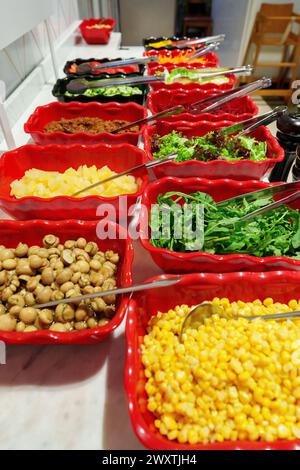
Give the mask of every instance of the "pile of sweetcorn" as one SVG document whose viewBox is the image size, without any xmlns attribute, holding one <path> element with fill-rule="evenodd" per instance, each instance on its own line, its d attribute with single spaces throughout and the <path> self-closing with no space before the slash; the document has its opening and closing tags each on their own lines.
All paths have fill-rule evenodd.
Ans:
<svg viewBox="0 0 300 470">
<path fill-rule="evenodd" d="M 287 305 L 273 302 L 272 298 L 245 303 L 241 301 L 230 303 L 228 299 L 214 298 L 212 303 L 225 311 L 227 319 L 215 314 L 196 330 L 190 329 L 185 332 L 181 343 L 178 339 L 182 321 L 191 308 L 183 304 L 165 313 L 160 313 L 150 319 L 148 333 L 144 338 L 142 349 L 142 359 L 147 380 L 148 409 L 155 415 L 155 425 L 161 434 L 172 440 L 191 444 L 243 440 L 255 441 L 260 440 L 271 442 L 279 439 L 293 439 L 300 438 L 300 320 L 274 321 L 235 319 L 234 315 L 255 315 L 276 313 L 295 310 L 300 310 L 300 301 L 292 300 Z"/>
</svg>

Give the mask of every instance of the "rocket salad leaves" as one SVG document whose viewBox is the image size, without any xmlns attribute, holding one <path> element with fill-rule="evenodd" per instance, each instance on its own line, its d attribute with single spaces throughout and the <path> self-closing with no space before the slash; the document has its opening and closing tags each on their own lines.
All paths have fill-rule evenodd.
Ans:
<svg viewBox="0 0 300 470">
<path fill-rule="evenodd" d="M 189 204 L 192 208 L 192 220 L 185 220 L 184 212 L 179 222 L 184 228 L 184 224 L 195 226 L 196 206 L 200 204 L 204 205 L 204 238 L 201 248 L 196 250 L 216 254 L 246 254 L 260 257 L 273 256 L 285 256 L 300 259 L 300 215 L 298 210 L 294 210 L 285 205 L 272 210 L 247 221 L 241 222 L 239 218 L 274 201 L 271 197 L 258 200 L 248 203 L 245 198 L 242 203 L 230 203 L 223 207 L 218 207 L 210 195 L 200 192 L 189 194 L 177 192 L 170 192 L 157 197 L 157 203 L 160 208 Z M 151 245 L 179 252 L 188 252 L 192 240 L 178 239 L 174 236 L 175 228 L 178 229 L 178 220 L 171 212 L 169 238 L 157 237 L 150 239 Z M 159 217 L 150 217 L 150 223 L 151 233 L 159 233 L 162 227 L 162 217 L 159 211 Z"/>
</svg>

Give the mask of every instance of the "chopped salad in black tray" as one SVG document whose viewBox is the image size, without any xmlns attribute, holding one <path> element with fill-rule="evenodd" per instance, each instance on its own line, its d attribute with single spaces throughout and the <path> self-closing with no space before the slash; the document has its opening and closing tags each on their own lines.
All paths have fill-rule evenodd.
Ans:
<svg viewBox="0 0 300 470">
<path fill-rule="evenodd" d="M 70 81 L 74 79 L 74 77 L 68 77 L 63 79 L 58 79 L 51 93 L 61 102 L 69 102 L 73 101 L 86 102 L 96 101 L 102 103 L 113 101 L 122 103 L 135 102 L 142 105 L 143 104 L 145 95 L 148 91 L 148 85 L 130 86 L 126 85 L 110 86 L 88 89 L 82 93 L 78 94 L 71 93 L 67 90 L 67 86 Z M 97 77 L 97 80 L 113 78 L 128 78 L 128 75 L 122 74 L 101 74 L 101 78 Z M 84 77 L 84 80 L 92 82 L 96 80 L 88 77 Z M 138 74 L 130 74 L 130 76 L 135 76 Z"/>
</svg>

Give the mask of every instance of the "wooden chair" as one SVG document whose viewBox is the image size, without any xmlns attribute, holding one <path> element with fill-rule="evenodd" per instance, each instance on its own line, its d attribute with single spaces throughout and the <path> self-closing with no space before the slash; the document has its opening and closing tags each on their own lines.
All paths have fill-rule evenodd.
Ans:
<svg viewBox="0 0 300 470">
<path fill-rule="evenodd" d="M 208 11 L 207 4 L 206 0 L 188 0 L 186 7 L 186 14 L 183 21 L 183 32 L 184 36 L 189 35 L 189 30 L 193 28 L 202 30 L 204 36 L 208 36 L 212 34 L 212 20 Z"/>
<path fill-rule="evenodd" d="M 278 76 L 274 81 L 278 85 L 282 86 L 286 78 L 288 73 L 290 73 L 290 82 L 296 81 L 299 64 L 300 54 L 300 36 L 292 30 L 300 25 L 300 15 L 293 12 L 294 3 L 284 4 L 269 4 L 263 3 L 260 10 L 257 14 L 245 56 L 244 61 L 245 65 L 249 63 L 249 58 L 252 46 L 255 46 L 255 53 L 252 63 L 255 69 L 262 67 L 275 67 L 279 69 Z M 281 62 L 260 62 L 259 57 L 262 50 L 263 46 L 274 46 L 282 50 Z M 271 90 L 264 90 L 259 94 L 278 96 L 289 96 L 292 91 L 284 89 L 273 89 Z"/>
</svg>

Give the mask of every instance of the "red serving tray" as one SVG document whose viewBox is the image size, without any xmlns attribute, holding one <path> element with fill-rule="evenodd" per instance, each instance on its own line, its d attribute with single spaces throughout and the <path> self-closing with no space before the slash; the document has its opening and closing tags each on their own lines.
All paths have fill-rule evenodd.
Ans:
<svg viewBox="0 0 300 470">
<path fill-rule="evenodd" d="M 74 144 L 86 144 L 93 145 L 101 143 L 110 144 L 127 144 L 137 145 L 140 132 L 127 132 L 119 134 L 113 134 L 106 132 L 95 134 L 90 134 L 83 132 L 72 134 L 61 132 L 48 133 L 44 132 L 44 128 L 49 122 L 59 120 L 63 118 L 69 119 L 81 117 L 97 117 L 108 121 L 113 120 L 123 120 L 131 122 L 147 117 L 147 109 L 135 103 L 129 103 L 123 104 L 115 102 L 107 103 L 100 103 L 94 102 L 86 103 L 74 102 L 67 103 L 53 102 L 46 105 L 37 107 L 24 125 L 24 129 L 26 133 L 30 134 L 35 143 L 42 145 L 53 144 L 67 145 Z"/>
<path fill-rule="evenodd" d="M 189 69 L 196 69 L 211 68 L 215 68 L 220 64 L 212 65 L 213 66 L 208 65 L 208 62 L 202 63 L 198 62 L 194 63 L 184 62 L 173 64 L 175 63 L 167 62 L 163 64 L 159 64 L 158 62 L 150 62 L 147 66 L 148 74 L 150 75 L 154 75 L 158 71 L 163 72 L 167 69 L 169 72 L 175 68 L 181 68 L 181 67 Z"/>
<path fill-rule="evenodd" d="M 63 172 L 70 167 L 77 168 L 81 165 L 91 166 L 96 165 L 98 169 L 107 164 L 113 171 L 120 172 L 145 162 L 146 156 L 144 151 L 128 144 L 118 145 L 109 145 L 103 144 L 86 146 L 77 144 L 68 146 L 50 145 L 45 146 L 31 145 L 26 145 L 3 154 L 0 161 L 0 178 L 2 182 L 0 189 L 0 208 L 9 215 L 17 219 L 49 219 L 53 220 L 78 219 L 94 219 L 106 216 L 106 214 L 95 213 L 104 204 L 110 204 L 115 208 L 117 220 L 127 217 L 127 210 L 122 204 L 119 208 L 120 196 L 105 198 L 98 196 L 87 196 L 78 198 L 67 196 L 59 196 L 51 198 L 42 198 L 33 196 L 20 198 L 10 197 L 10 184 L 13 180 L 21 178 L 28 169 L 35 168 L 48 171 L 56 171 Z M 127 195 L 128 207 L 136 203 L 137 198 L 143 193 L 148 182 L 148 172 L 142 169 L 134 173 L 135 178 L 141 178 L 141 186 L 138 193 Z"/>
<path fill-rule="evenodd" d="M 263 126 L 256 129 L 251 135 L 260 141 L 266 141 L 268 149 L 267 152 L 268 159 L 260 162 L 255 162 L 248 160 L 230 162 L 223 160 L 216 160 L 209 162 L 201 162 L 196 160 L 192 160 L 185 162 L 170 162 L 166 164 L 158 166 L 153 170 L 158 178 L 166 176 L 172 176 L 184 178 L 193 177 L 199 177 L 211 179 L 225 178 L 243 180 L 256 179 L 260 179 L 275 166 L 275 164 L 283 160 L 284 156 L 284 151 L 280 146 L 277 140 L 266 127 Z M 207 122 L 209 121 L 184 122 L 180 121 L 176 122 L 159 121 L 155 126 L 146 127 L 144 131 L 144 147 L 149 159 L 153 160 L 151 148 L 151 143 L 153 135 L 157 134 L 161 136 L 169 133 L 173 130 L 177 130 L 189 138 L 196 136 L 202 136 L 213 130 L 217 130 L 223 128 L 232 124 L 234 122 L 225 121 Z"/>
<path fill-rule="evenodd" d="M 148 51 L 144 52 L 144 56 L 150 57 L 153 56 L 157 56 L 165 58 L 166 57 L 170 58 L 171 61 L 183 52 L 185 51 L 181 50 L 153 49 Z M 201 65 L 205 67 L 217 67 L 219 64 L 219 59 L 217 55 L 213 52 L 209 52 L 204 56 L 201 57 L 202 62 L 191 62 L 191 65 Z M 174 64 L 171 62 L 166 62 L 166 66 L 167 65 Z M 191 48 L 187 48 L 184 50 L 189 50 L 192 52 Z M 165 65 L 165 64 L 157 64 L 160 65 Z"/>
<path fill-rule="evenodd" d="M 182 89 L 187 90 L 205 90 L 210 91 L 208 90 L 216 89 L 218 92 L 231 90 L 236 86 L 238 82 L 238 78 L 233 74 L 225 74 L 230 80 L 226 83 L 219 85 L 211 82 L 211 83 L 202 84 L 194 82 L 183 84 L 179 82 L 175 82 L 171 84 L 166 84 L 163 82 L 155 82 L 150 84 L 152 90 L 161 90 L 159 89 L 174 90 Z"/>
<path fill-rule="evenodd" d="M 101 18 L 97 19 L 93 18 L 83 20 L 79 26 L 82 35 L 85 41 L 89 44 L 107 44 L 109 41 L 111 33 L 116 23 L 114 19 L 108 18 L 105 19 Z M 104 24 L 110 25 L 110 28 L 94 29 L 90 29 L 86 26 L 91 26 L 99 23 Z"/>
<path fill-rule="evenodd" d="M 136 295 L 135 300 L 131 302 L 127 317 L 126 330 L 127 354 L 124 375 L 125 387 L 129 412 L 133 429 L 137 437 L 146 448 L 154 450 L 274 450 L 299 450 L 300 440 L 279 440 L 272 443 L 260 441 L 226 441 L 222 443 L 202 444 L 195 445 L 181 444 L 176 441 L 172 441 L 161 435 L 154 425 L 154 415 L 147 408 L 147 396 L 145 390 L 146 381 L 141 358 L 141 346 L 149 318 L 159 311 L 165 312 L 177 305 L 187 304 L 191 306 L 216 297 L 228 297 L 230 301 L 240 300 L 249 301 L 271 297 L 276 301 L 285 303 L 294 298 L 299 298 L 300 286 L 300 277 L 297 272 L 279 272 L 259 273 L 201 274 L 184 275 L 181 281 L 175 285 L 162 289 L 141 292 Z M 150 280 L 164 279 L 172 277 L 164 274 Z"/>
<path fill-rule="evenodd" d="M 22 221 L 0 220 L 0 243 L 10 248 L 15 248 L 20 241 L 29 245 L 42 245 L 42 240 L 45 235 L 51 233 L 60 237 L 63 244 L 66 240 L 80 237 L 84 237 L 89 241 L 95 241 L 101 251 L 112 250 L 118 253 L 120 257 L 120 265 L 117 271 L 117 283 L 118 287 L 124 287 L 132 285 L 132 276 L 133 248 L 131 242 L 125 229 L 111 222 L 105 227 L 105 230 L 111 229 L 116 231 L 116 239 L 110 239 L 100 240 L 97 235 L 97 228 L 100 221 L 65 220 L 63 221 L 46 221 L 40 220 Z M 126 313 L 128 305 L 128 298 L 122 295 L 117 301 L 117 309 L 115 314 L 111 321 L 105 326 L 73 332 L 60 332 L 45 330 L 41 330 L 27 333 L 21 332 L 14 332 L 0 331 L 0 339 L 8 344 L 92 344 L 100 342 L 107 338 L 119 325 L 122 321 Z"/>
<path fill-rule="evenodd" d="M 140 227 L 139 232 L 142 245 L 150 254 L 155 263 L 165 272 L 172 273 L 211 272 L 215 273 L 222 272 L 253 271 L 292 270 L 300 271 L 300 260 L 279 256 L 259 257 L 242 254 L 222 255 L 206 253 L 207 252 L 195 252 L 181 253 L 161 248 L 154 247 L 149 240 L 149 228 L 148 224 L 150 211 L 152 205 L 157 203 L 157 195 L 172 191 L 179 191 L 189 194 L 196 191 L 201 191 L 209 194 L 217 202 L 243 194 L 272 186 L 272 184 L 259 181 L 238 181 L 222 179 L 216 180 L 208 180 L 200 178 L 190 178 L 184 179 L 169 177 L 155 181 L 148 186 L 142 197 L 142 204 L 144 208 L 140 214 Z M 289 205 L 292 207 L 300 210 L 300 199 Z"/>
<path fill-rule="evenodd" d="M 185 89 L 171 90 L 162 89 L 149 93 L 147 100 L 147 106 L 153 114 L 178 105 L 188 105 L 218 94 L 218 90 L 215 89 L 207 91 L 199 90 L 183 90 Z M 248 95 L 234 100 L 211 112 L 214 117 L 212 120 L 213 122 L 216 116 L 222 116 L 223 120 L 234 120 L 238 115 L 240 122 L 258 114 L 259 110 L 255 103 Z M 188 121 L 200 120 L 210 120 L 209 118 L 204 117 L 204 113 L 200 114 L 186 114 L 182 113 L 167 118 L 168 121 L 172 121 L 185 120 L 185 116 Z"/>
</svg>

